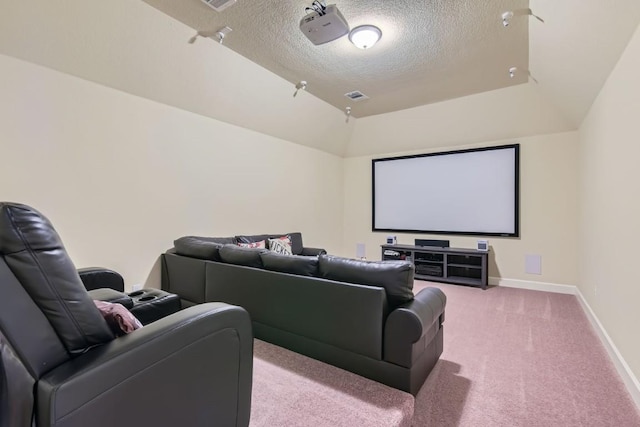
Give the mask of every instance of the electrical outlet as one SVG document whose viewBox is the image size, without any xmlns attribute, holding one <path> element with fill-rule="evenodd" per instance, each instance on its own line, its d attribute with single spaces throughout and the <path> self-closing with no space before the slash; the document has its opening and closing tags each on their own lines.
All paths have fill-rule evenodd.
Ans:
<svg viewBox="0 0 640 427">
<path fill-rule="evenodd" d="M 132 291 L 138 291 L 142 289 L 143 287 L 143 285 L 141 284 L 134 284 L 132 287 Z"/>
<path fill-rule="evenodd" d="M 366 251 L 365 244 L 363 243 L 357 243 L 356 246 L 356 258 L 364 259 L 366 256 Z"/>
</svg>

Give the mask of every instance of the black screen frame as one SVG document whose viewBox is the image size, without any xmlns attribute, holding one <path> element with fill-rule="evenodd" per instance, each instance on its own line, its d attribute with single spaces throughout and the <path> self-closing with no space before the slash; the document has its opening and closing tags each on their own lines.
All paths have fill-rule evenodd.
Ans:
<svg viewBox="0 0 640 427">
<path fill-rule="evenodd" d="M 372 232 L 395 232 L 419 234 L 431 234 L 481 236 L 516 237 L 520 237 L 520 184 L 520 145 L 519 143 L 505 145 L 495 146 L 439 152 L 372 159 L 372 221 L 371 226 Z M 393 161 L 426 157 L 460 154 L 474 152 L 498 150 L 503 150 L 506 149 L 514 149 L 514 197 L 514 233 L 477 232 L 446 230 L 425 230 L 382 228 L 376 228 L 375 225 L 375 168 L 376 163 L 393 160 Z"/>
</svg>

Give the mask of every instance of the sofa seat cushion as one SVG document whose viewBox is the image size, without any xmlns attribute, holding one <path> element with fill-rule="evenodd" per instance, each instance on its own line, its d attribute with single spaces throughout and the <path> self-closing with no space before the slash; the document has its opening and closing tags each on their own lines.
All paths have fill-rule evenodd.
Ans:
<svg viewBox="0 0 640 427">
<path fill-rule="evenodd" d="M 268 270 L 304 276 L 308 276 L 313 277 L 318 275 L 318 257 L 314 256 L 307 256 L 287 255 L 269 251 L 260 254 L 264 268 Z"/>
<path fill-rule="evenodd" d="M 248 248 L 230 244 L 228 245 L 224 245 L 219 251 L 221 261 L 231 264 L 253 267 L 258 268 L 262 268 L 263 266 L 261 258 L 262 253 L 268 252 L 268 249 L 256 248 Z"/>
<path fill-rule="evenodd" d="M 298 255 L 302 254 L 303 250 L 303 246 L 302 237 L 300 232 L 292 232 L 294 233 L 278 234 L 247 235 L 234 236 L 238 243 L 250 243 L 262 240 L 275 239 L 285 237 L 289 237 L 291 240 L 291 244 L 292 254 Z"/>
<path fill-rule="evenodd" d="M 401 304 L 412 300 L 414 296 L 412 291 L 414 278 L 414 267 L 410 261 L 368 261 L 345 258 L 328 255 L 319 255 L 319 276 L 327 279 L 357 284 L 382 287 L 385 289 L 389 306 L 393 308 Z"/>
<path fill-rule="evenodd" d="M 226 242 L 226 244 L 235 243 L 232 241 L 224 241 L 228 238 L 218 238 L 191 236 L 184 236 L 174 241 L 175 252 L 180 255 L 201 259 L 217 261 L 221 261 L 219 251 Z"/>
</svg>

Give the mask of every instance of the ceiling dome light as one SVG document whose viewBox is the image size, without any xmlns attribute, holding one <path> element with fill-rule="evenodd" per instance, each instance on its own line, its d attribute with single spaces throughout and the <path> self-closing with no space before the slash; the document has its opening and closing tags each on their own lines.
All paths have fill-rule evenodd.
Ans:
<svg viewBox="0 0 640 427">
<path fill-rule="evenodd" d="M 361 49 L 367 49 L 371 47 L 377 43 L 382 36 L 382 32 L 378 27 L 371 25 L 364 25 L 354 28 L 349 34 L 349 40 L 357 47 Z"/>
</svg>

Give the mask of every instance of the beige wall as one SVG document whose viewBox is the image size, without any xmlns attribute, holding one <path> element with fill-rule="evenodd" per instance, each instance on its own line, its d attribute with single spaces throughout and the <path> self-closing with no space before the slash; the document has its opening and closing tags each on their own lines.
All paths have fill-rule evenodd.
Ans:
<svg viewBox="0 0 640 427">
<path fill-rule="evenodd" d="M 640 237 L 640 102 L 640 31 L 639 27 L 595 102 L 580 129 L 580 177 L 581 211 L 579 255 L 581 261 L 580 265 L 579 288 L 637 378 L 640 378 L 640 341 L 637 328 L 640 323 L 640 282 L 638 257 Z"/>
<path fill-rule="evenodd" d="M 516 142 L 521 144 L 520 159 L 520 238 L 489 238 L 491 248 L 489 276 L 506 280 L 517 280 L 573 285 L 577 284 L 577 224 L 575 219 L 577 215 L 577 131 L 502 141 L 491 141 L 475 146 L 489 146 Z M 345 255 L 355 256 L 356 243 L 366 243 L 367 259 L 380 259 L 380 246 L 390 232 L 371 232 L 371 156 L 345 158 L 345 192 L 344 241 Z M 402 234 L 397 234 L 399 243 L 413 244 L 414 238 L 449 238 L 452 247 L 474 248 L 478 237 L 472 237 Z M 526 274 L 524 268 L 526 254 L 536 254 L 542 256 L 542 275 Z"/>
<path fill-rule="evenodd" d="M 305 244 L 322 246 L 333 252 L 340 252 L 342 240 L 342 161 L 340 157 L 141 98 L 0 54 L 0 152 L 2 160 L 0 171 L 0 199 L 31 204 L 52 220 L 78 267 L 97 265 L 113 268 L 123 273 L 128 287 L 137 282 L 158 287 L 159 273 L 156 263 L 160 254 L 172 245 L 174 239 L 183 235 L 229 235 L 245 233 L 302 231 Z"/>
</svg>

